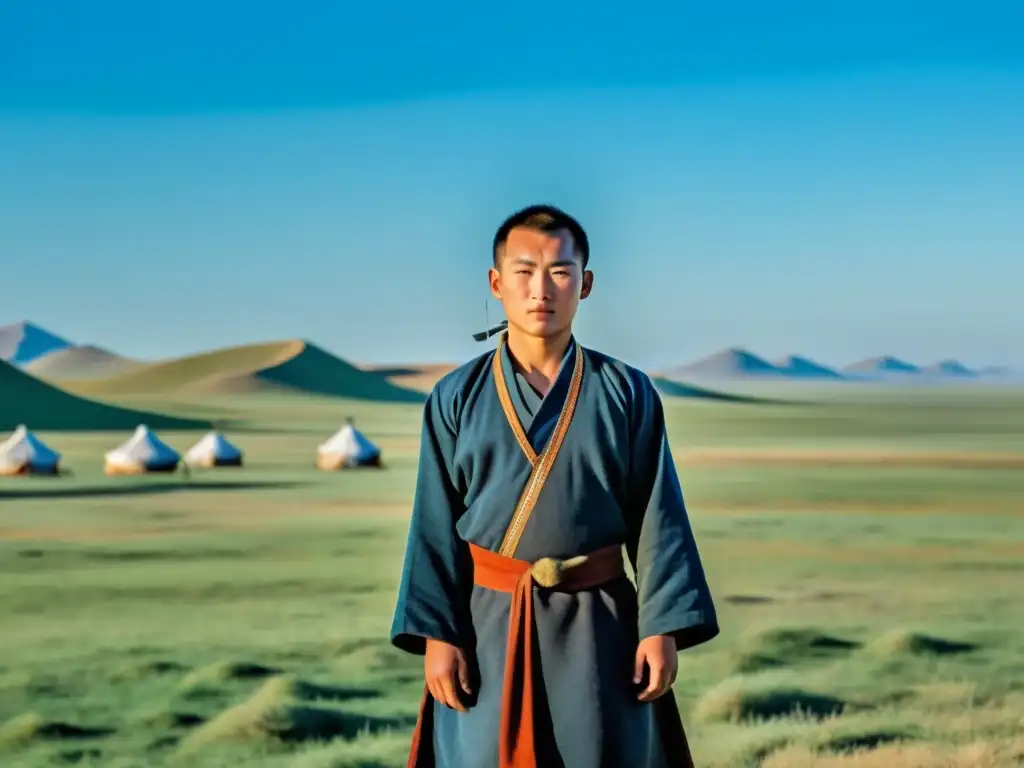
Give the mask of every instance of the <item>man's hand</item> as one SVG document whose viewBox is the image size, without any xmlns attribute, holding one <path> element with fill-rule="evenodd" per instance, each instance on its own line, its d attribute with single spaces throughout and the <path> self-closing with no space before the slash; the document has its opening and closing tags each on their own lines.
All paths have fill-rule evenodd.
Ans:
<svg viewBox="0 0 1024 768">
<path fill-rule="evenodd" d="M 642 680 L 645 664 L 649 671 L 649 681 L 647 687 L 637 695 L 640 701 L 652 701 L 667 693 L 674 682 L 678 671 L 677 647 L 674 638 L 670 636 L 658 635 L 644 638 L 639 644 L 636 654 L 634 676 L 634 684 L 639 684 Z"/>
<path fill-rule="evenodd" d="M 465 655 L 461 649 L 438 640 L 427 638 L 424 668 L 427 687 L 434 699 L 457 711 L 464 712 L 468 711 L 459 696 L 459 687 L 467 694 L 472 693 L 469 681 L 469 668 Z"/>
</svg>

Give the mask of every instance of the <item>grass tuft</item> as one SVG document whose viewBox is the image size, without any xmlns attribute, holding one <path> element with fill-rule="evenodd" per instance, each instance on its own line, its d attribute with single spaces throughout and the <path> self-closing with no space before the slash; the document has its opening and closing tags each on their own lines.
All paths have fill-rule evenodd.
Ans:
<svg viewBox="0 0 1024 768">
<path fill-rule="evenodd" d="M 900 630 L 886 634 L 874 641 L 869 647 L 872 652 L 880 656 L 894 658 L 909 656 L 943 656 L 966 653 L 976 650 L 978 646 L 972 643 L 950 640 L 924 634 Z"/>
<path fill-rule="evenodd" d="M 749 673 L 770 669 L 832 659 L 846 654 L 860 647 L 859 643 L 834 636 L 814 627 L 783 627 L 762 631 L 746 638 L 730 654 L 731 667 L 734 672 Z"/>
<path fill-rule="evenodd" d="M 135 662 L 127 663 L 115 670 L 111 676 L 114 681 L 136 681 L 166 675 L 185 672 L 190 668 L 172 660 L 151 660 L 153 661 Z"/>
<path fill-rule="evenodd" d="M 697 720 L 704 723 L 733 722 L 789 717 L 823 718 L 841 714 L 846 706 L 846 702 L 834 696 L 795 687 L 776 686 L 747 678 L 740 677 L 729 679 L 711 689 L 698 701 L 693 714 Z"/>
<path fill-rule="evenodd" d="M 182 690 L 204 689 L 219 684 L 231 681 L 260 679 L 279 674 L 281 670 L 257 663 L 244 661 L 221 661 L 195 670 L 182 679 L 179 686 Z"/>
<path fill-rule="evenodd" d="M 244 743 L 289 744 L 327 741 L 338 738 L 351 739 L 357 736 L 409 725 L 404 719 L 379 718 L 350 712 L 332 703 L 312 703 L 318 699 L 306 700 L 302 696 L 315 696 L 336 689 L 287 678 L 275 678 L 268 681 L 247 700 L 224 711 L 189 735 L 182 743 L 182 751 L 191 752 L 216 743 Z"/>
</svg>

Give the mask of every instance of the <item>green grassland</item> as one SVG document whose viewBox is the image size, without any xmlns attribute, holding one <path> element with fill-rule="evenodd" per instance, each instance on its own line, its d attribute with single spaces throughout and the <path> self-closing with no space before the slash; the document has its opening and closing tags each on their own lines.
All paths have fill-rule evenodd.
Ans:
<svg viewBox="0 0 1024 768">
<path fill-rule="evenodd" d="M 415 473 L 421 406 L 263 392 L 240 395 L 145 394 L 118 399 L 123 405 L 231 425 L 228 436 L 246 451 L 247 466 L 180 477 L 105 478 L 101 454 L 124 438 L 108 433 L 36 432 L 63 455 L 74 477 L 0 480 L 0 766 L 14 766 L 374 768 L 403 765 L 422 684 L 420 661 L 390 649 L 387 640 Z M 826 399 L 802 391 L 799 404 L 726 402 L 665 397 L 671 441 L 722 622 L 721 637 L 681 656 L 678 695 L 699 767 L 1010 767 L 1024 760 L 1024 392 L 980 389 L 901 392 L 886 388 L 867 394 L 833 389 Z M 313 469 L 314 449 L 349 416 L 382 447 L 387 469 L 323 474 Z M 201 437 L 198 431 L 159 431 L 179 451 Z"/>
</svg>

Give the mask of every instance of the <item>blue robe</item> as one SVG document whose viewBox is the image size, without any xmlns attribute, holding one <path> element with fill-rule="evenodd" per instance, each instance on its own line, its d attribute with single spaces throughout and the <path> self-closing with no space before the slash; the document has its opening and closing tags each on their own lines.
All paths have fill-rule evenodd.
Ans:
<svg viewBox="0 0 1024 768">
<path fill-rule="evenodd" d="M 663 755 L 654 706 L 637 700 L 638 687 L 631 682 L 638 639 L 658 634 L 674 634 L 680 650 L 708 641 L 719 633 L 716 613 L 686 511 L 680 485 L 667 440 L 662 402 L 650 379 L 641 371 L 593 350 L 584 349 L 584 374 L 576 409 L 563 444 L 514 554 L 517 559 L 567 558 L 621 543 L 635 572 L 636 587 L 625 577 L 584 592 L 535 591 L 534 605 L 543 692 L 538 710 L 549 723 L 546 739 L 552 750 L 539 764 L 553 768 L 670 768 Z M 576 339 L 572 340 L 550 391 L 542 398 L 514 367 L 505 344 L 453 370 L 435 385 L 425 405 L 417 483 L 391 639 L 396 647 L 417 655 L 425 653 L 425 638 L 434 638 L 464 648 L 472 663 L 474 693 L 464 714 L 432 701 L 434 759 L 438 768 L 493 768 L 497 764 L 500 709 L 511 595 L 474 585 L 468 543 L 497 551 L 532 468 L 501 407 L 491 366 L 498 353 L 510 397 L 531 446 L 539 455 L 552 433 L 569 390 Z"/>
</svg>

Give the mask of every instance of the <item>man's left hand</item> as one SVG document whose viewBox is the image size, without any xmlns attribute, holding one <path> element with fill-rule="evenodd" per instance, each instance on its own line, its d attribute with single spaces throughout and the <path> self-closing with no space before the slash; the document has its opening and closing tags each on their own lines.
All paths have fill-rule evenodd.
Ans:
<svg viewBox="0 0 1024 768">
<path fill-rule="evenodd" d="M 634 683 L 639 684 L 642 680 L 645 664 L 649 672 L 649 679 L 647 687 L 637 695 L 640 701 L 652 701 L 667 693 L 674 682 L 678 671 L 677 647 L 673 636 L 657 635 L 643 639 L 638 646 L 635 662 Z"/>
</svg>

